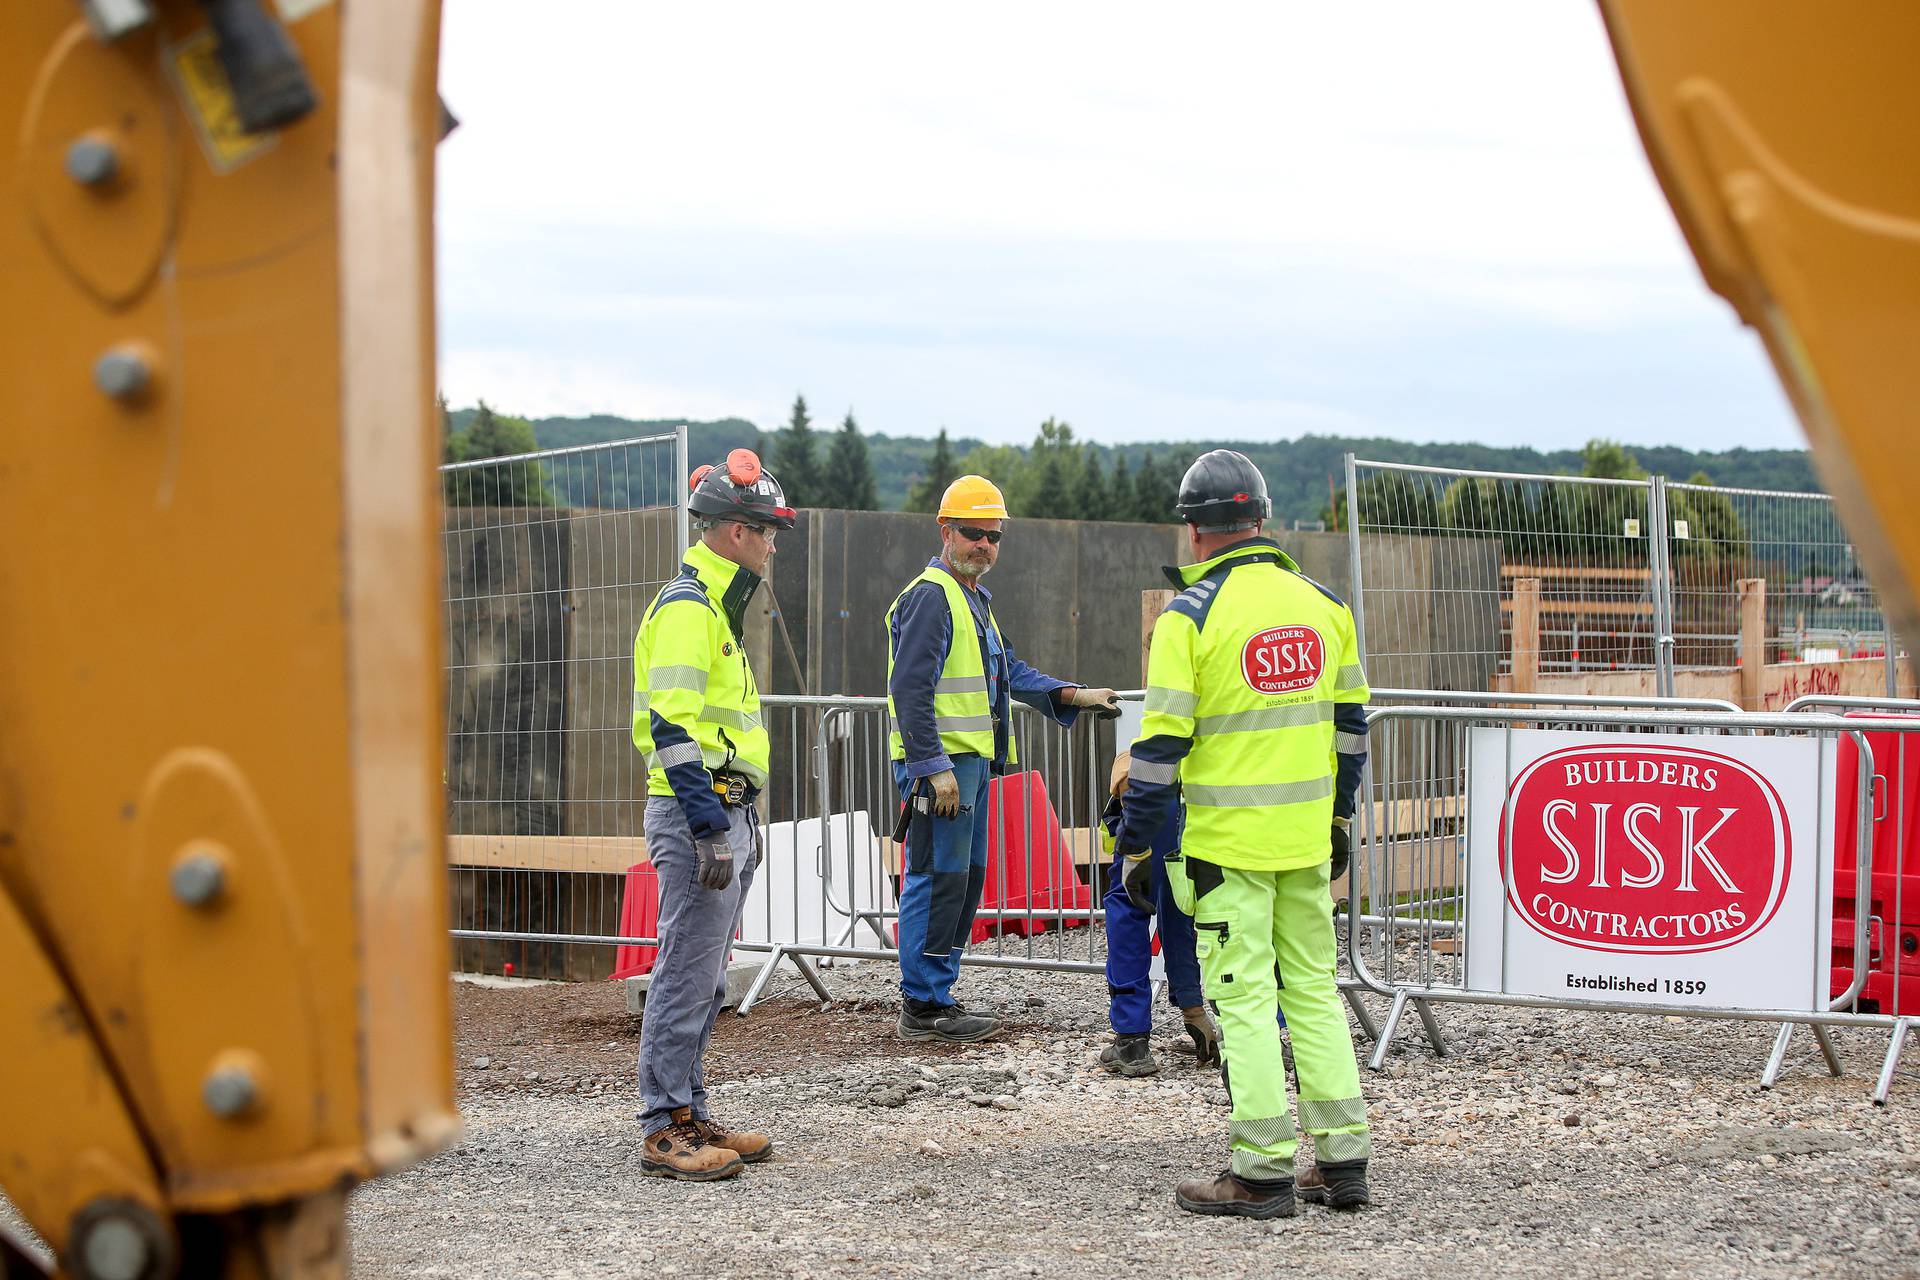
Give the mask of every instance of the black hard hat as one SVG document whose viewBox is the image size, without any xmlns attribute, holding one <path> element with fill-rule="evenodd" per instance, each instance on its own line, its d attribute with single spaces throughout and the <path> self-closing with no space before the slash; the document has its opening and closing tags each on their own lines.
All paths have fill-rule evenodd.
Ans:
<svg viewBox="0 0 1920 1280">
<path fill-rule="evenodd" d="M 701 466 L 690 477 L 689 509 L 694 515 L 708 519 L 770 525 L 779 529 L 792 529 L 795 524 L 795 512 L 787 506 L 783 491 L 775 478 L 763 468 L 757 455 L 750 449 L 734 449 L 722 464 Z"/>
<path fill-rule="evenodd" d="M 1265 479 L 1249 458 L 1235 450 L 1217 449 L 1204 454 L 1189 467 L 1181 483 L 1176 511 L 1180 519 L 1204 532 L 1228 532 L 1246 529 L 1271 516 L 1271 504 Z"/>
</svg>

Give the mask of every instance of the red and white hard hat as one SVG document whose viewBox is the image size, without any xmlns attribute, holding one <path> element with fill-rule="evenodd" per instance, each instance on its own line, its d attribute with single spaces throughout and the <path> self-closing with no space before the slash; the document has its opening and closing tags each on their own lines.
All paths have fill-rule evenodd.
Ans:
<svg viewBox="0 0 1920 1280">
<path fill-rule="evenodd" d="M 758 456 L 751 450 L 740 448 L 730 452 L 723 464 L 710 464 L 699 467 L 691 474 L 689 508 L 695 515 L 711 520 L 726 520 L 767 525 L 780 529 L 792 529 L 795 523 L 795 511 L 788 506 L 779 483 L 762 465 Z"/>
</svg>

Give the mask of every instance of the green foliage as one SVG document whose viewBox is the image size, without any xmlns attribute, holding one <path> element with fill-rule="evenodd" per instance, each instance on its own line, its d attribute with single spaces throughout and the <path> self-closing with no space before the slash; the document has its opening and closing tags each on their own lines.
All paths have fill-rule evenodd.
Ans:
<svg viewBox="0 0 1920 1280">
<path fill-rule="evenodd" d="M 859 432 L 853 413 L 849 410 L 839 430 L 835 434 L 819 479 L 819 506 L 849 510 L 875 510 L 878 505 L 874 475 L 865 443 Z"/>
<path fill-rule="evenodd" d="M 789 506 L 796 508 L 832 505 L 823 501 L 824 487 L 815 448 L 814 435 L 804 396 L 796 395 L 787 426 L 775 437 L 772 458 L 762 458 L 781 484 Z"/>
<path fill-rule="evenodd" d="M 1133 478 L 1133 520 L 1154 523 L 1172 523 L 1177 521 L 1176 507 L 1178 500 L 1180 482 L 1187 466 L 1171 455 L 1149 454 L 1141 463 Z"/>
<path fill-rule="evenodd" d="M 1344 493 L 1336 493 L 1337 510 L 1329 508 L 1329 481 L 1337 491 L 1344 483 L 1344 455 L 1350 451 L 1363 458 L 1463 469 L 1546 474 L 1581 474 L 1589 465 L 1586 448 L 1553 450 L 1310 435 L 1287 441 L 1206 440 L 1108 445 L 1078 442 L 1079 449 L 1097 451 L 1110 477 L 1122 468 L 1138 500 L 1138 471 L 1153 454 L 1166 454 L 1172 483 L 1157 485 L 1153 507 L 1136 509 L 1132 518 L 1171 522 L 1173 497 L 1164 497 L 1193 459 L 1210 448 L 1228 447 L 1246 453 L 1267 477 L 1277 525 L 1318 517 L 1330 528 L 1345 528 Z M 960 468 L 954 459 L 970 459 L 982 442 L 971 438 L 953 438 L 944 430 L 946 463 L 938 461 L 939 439 L 864 432 L 881 509 L 930 510 L 947 484 L 964 469 L 978 470 L 1003 485 L 1030 450 L 1010 445 L 989 453 L 993 466 Z M 1803 492 L 1821 489 L 1805 451 L 1737 449 L 1709 454 L 1671 446 L 1635 446 L 1631 457 L 1644 470 L 1672 477 L 1708 473 L 1722 486 Z M 557 448 L 669 433 L 685 419 L 633 420 L 601 414 L 593 417 L 540 419 L 533 422 L 540 448 Z M 753 423 L 738 418 L 689 423 L 690 463 L 719 461 L 731 448 L 755 448 L 786 484 L 787 479 Z M 451 427 L 463 430 L 477 412 L 471 408 L 451 411 Z M 922 491 L 929 475 L 940 478 L 928 501 Z M 576 501 L 561 475 L 561 501 Z M 624 482 L 615 476 L 614 497 L 625 495 Z M 642 505 L 611 500 L 605 505 Z"/>
<path fill-rule="evenodd" d="M 1074 489 L 1073 502 L 1078 518 L 1086 520 L 1114 520 L 1128 518 L 1116 513 L 1110 494 L 1107 478 L 1097 451 L 1090 446 L 1082 449 L 1082 461 Z"/>
<path fill-rule="evenodd" d="M 558 505 L 556 495 L 546 482 L 540 462 L 523 462 L 462 468 L 444 473 L 444 494 L 448 506 L 547 507 Z M 450 463 L 511 456 L 536 451 L 539 447 L 533 426 L 525 419 L 498 414 L 482 400 L 464 429 L 446 431 L 443 455 Z M 443 424 L 451 425 L 451 418 L 445 415 L 443 401 Z"/>
<path fill-rule="evenodd" d="M 963 472 L 956 462 L 946 428 L 942 427 L 935 440 L 931 456 L 928 460 L 922 473 L 916 478 L 903 509 L 931 514 L 937 511 L 940 500 L 948 486 Z"/>
</svg>

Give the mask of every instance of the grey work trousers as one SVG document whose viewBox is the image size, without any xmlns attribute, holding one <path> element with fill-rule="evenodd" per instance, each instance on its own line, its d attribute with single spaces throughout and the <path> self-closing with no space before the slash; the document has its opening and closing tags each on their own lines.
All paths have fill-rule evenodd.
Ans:
<svg viewBox="0 0 1920 1280">
<path fill-rule="evenodd" d="M 755 869 L 758 841 L 756 813 L 751 806 L 728 808 L 735 875 L 728 888 L 715 891 L 701 886 L 695 878 L 698 863 L 692 836 L 678 801 L 670 797 L 648 797 L 644 829 L 647 851 L 656 873 L 659 898 L 658 928 L 659 946 L 644 1007 L 638 1065 L 643 1104 L 641 1117 L 647 1136 L 669 1125 L 675 1109 L 690 1108 L 694 1118 L 707 1119 L 703 1058 L 725 997 L 727 960 Z"/>
</svg>

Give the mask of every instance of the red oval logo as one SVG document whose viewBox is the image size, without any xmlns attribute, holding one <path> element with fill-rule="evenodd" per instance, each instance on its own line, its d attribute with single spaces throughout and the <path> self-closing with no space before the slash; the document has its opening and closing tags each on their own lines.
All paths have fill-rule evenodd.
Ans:
<svg viewBox="0 0 1920 1280">
<path fill-rule="evenodd" d="M 1263 694 L 1280 694 L 1309 688 L 1319 680 L 1324 668 L 1324 645 L 1319 634 L 1312 627 L 1295 625 L 1273 628 L 1257 633 L 1246 642 L 1242 655 L 1243 676 L 1250 687 Z"/>
<path fill-rule="evenodd" d="M 1542 756 L 1512 782 L 1501 821 L 1500 855 L 1509 904 L 1531 928 L 1557 941 L 1591 950 L 1648 954 L 1696 953 L 1729 947 L 1758 932 L 1779 909 L 1792 873 L 1791 837 L 1782 800 L 1769 782 L 1743 763 L 1718 753 L 1679 746 L 1619 746 L 1576 747 Z"/>
</svg>

